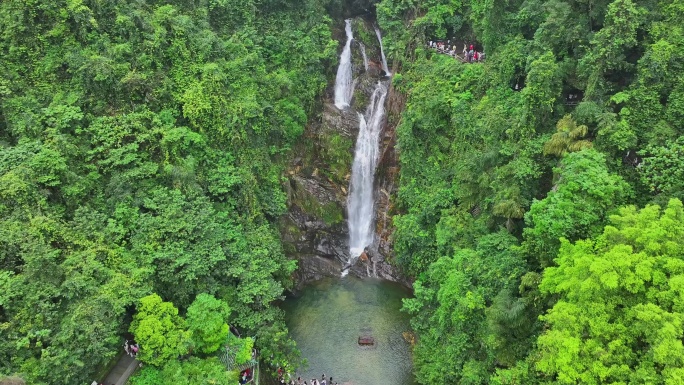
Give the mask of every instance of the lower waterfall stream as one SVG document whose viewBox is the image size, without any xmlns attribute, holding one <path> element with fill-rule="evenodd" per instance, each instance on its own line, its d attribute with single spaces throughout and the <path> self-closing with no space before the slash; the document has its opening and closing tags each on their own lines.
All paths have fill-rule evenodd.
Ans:
<svg viewBox="0 0 684 385">
<path fill-rule="evenodd" d="M 350 258 L 348 262 L 352 263 L 364 250 L 368 246 L 373 242 L 375 209 L 374 200 L 374 180 L 379 154 L 379 141 L 385 114 L 384 105 L 388 90 L 386 81 L 378 82 L 372 95 L 365 115 L 359 114 L 360 127 L 356 145 L 349 189 L 348 206 L 348 224 L 350 237 L 349 242 Z"/>
</svg>

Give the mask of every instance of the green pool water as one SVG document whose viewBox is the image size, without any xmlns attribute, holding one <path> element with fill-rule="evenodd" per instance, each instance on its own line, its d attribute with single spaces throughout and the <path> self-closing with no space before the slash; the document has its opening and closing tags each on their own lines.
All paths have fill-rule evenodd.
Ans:
<svg viewBox="0 0 684 385">
<path fill-rule="evenodd" d="M 409 291 L 397 284 L 377 279 L 360 279 L 348 276 L 343 278 L 325 279 L 306 287 L 296 297 L 288 298 L 284 305 L 288 327 L 308 363 L 308 367 L 300 369 L 297 374 L 308 381 L 315 377 L 319 379 L 323 373 L 334 378 L 335 383 L 354 385 L 416 385 L 413 377 L 410 346 L 401 333 L 409 330 L 408 316 L 400 311 L 401 299 L 410 295 Z M 369 334 L 375 339 L 375 347 L 359 347 L 358 338 Z"/>
</svg>

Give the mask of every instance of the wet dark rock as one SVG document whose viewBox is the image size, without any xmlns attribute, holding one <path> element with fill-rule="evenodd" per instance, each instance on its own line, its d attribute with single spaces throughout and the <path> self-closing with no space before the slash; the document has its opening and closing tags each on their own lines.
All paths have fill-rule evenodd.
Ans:
<svg viewBox="0 0 684 385">
<path fill-rule="evenodd" d="M 315 255 L 301 255 L 299 259 L 300 264 L 295 277 L 299 286 L 309 282 L 313 282 L 328 277 L 339 276 L 340 272 L 339 265 L 336 261 Z"/>
<path fill-rule="evenodd" d="M 371 78 L 380 79 L 385 78 L 387 77 L 387 73 L 382 69 L 382 67 L 381 63 L 373 61 L 369 62 L 369 67 L 367 71 L 367 76 Z"/>
<path fill-rule="evenodd" d="M 368 74 L 370 77 L 379 78 L 383 76 L 384 72 L 382 69 L 374 66 L 370 67 L 369 66 Z"/>
<path fill-rule="evenodd" d="M 325 103 L 322 118 L 322 124 L 318 133 L 320 135 L 329 135 L 333 133 L 337 133 L 349 138 L 355 140 L 357 134 L 359 129 L 359 117 L 357 111 L 351 107 L 344 110 L 339 110 L 331 100 Z"/>
</svg>

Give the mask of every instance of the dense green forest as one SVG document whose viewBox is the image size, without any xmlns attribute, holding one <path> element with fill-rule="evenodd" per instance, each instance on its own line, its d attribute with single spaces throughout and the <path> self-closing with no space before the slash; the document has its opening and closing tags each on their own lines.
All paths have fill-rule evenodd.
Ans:
<svg viewBox="0 0 684 385">
<path fill-rule="evenodd" d="M 275 222 L 286 210 L 286 196 L 281 186 L 284 160 L 317 106 L 318 98 L 327 83 L 326 71 L 336 59 L 337 42 L 331 39 L 331 21 L 322 1 L 242 0 L 172 1 L 88 0 L 9 0 L 0 2 L 0 288 L 0 375 L 17 373 L 32 384 L 86 384 L 120 351 L 124 333 L 132 332 L 148 352 L 138 357 L 148 365 L 140 383 L 196 384 L 226 375 L 211 353 L 219 347 L 211 341 L 226 336 L 227 323 L 255 339 L 267 365 L 297 366 L 298 354 L 287 334 L 280 310 L 272 305 L 290 284 L 295 262 L 285 258 Z M 192 351 L 192 359 L 179 363 L 174 358 Z M 221 314 L 217 320 L 196 314 Z M 213 330 L 215 335 L 204 335 L 197 330 Z"/>
<path fill-rule="evenodd" d="M 415 278 L 415 298 L 405 300 L 404 309 L 413 315 L 413 327 L 417 335 L 414 360 L 417 379 L 421 384 L 628 384 L 684 384 L 684 234 L 682 145 L 684 138 L 684 2 L 678 0 L 648 1 L 616 0 L 439 0 L 417 1 L 384 0 L 377 5 L 377 15 L 397 71 L 393 84 L 406 99 L 403 113 L 390 119 L 397 123 L 397 140 L 401 164 L 400 185 L 396 200 L 394 247 L 398 264 Z M 488 55 L 485 64 L 465 64 L 426 48 L 426 41 L 440 39 L 469 44 Z M 570 95 L 579 95 L 580 103 L 569 103 Z"/>
<path fill-rule="evenodd" d="M 144 347 L 138 358 L 145 364 L 134 384 L 203 384 L 236 382 L 215 356 L 226 341 L 238 351 L 238 360 L 248 360 L 255 344 L 266 369 L 295 369 L 302 361 L 275 304 L 291 286 L 296 263 L 285 255 L 276 223 L 287 210 L 284 170 L 308 123 L 319 114 L 326 87 L 334 75 L 339 45 L 332 35 L 349 15 L 377 16 L 394 76 L 390 126 L 395 127 L 400 164 L 399 190 L 394 198 L 394 265 L 414 280 L 415 297 L 404 301 L 415 333 L 414 362 L 417 381 L 422 384 L 684 384 L 684 59 L 684 3 L 680 0 L 193 0 L 3 0 L 0 9 L 0 375 L 18 375 L 31 384 L 88 384 L 114 358 L 128 332 Z M 426 48 L 426 42 L 435 38 L 474 45 L 488 55 L 485 63 L 465 64 Z M 228 324 L 241 332 L 241 339 L 229 332 Z M 569 95 L 579 95 L 580 103 L 568 102 Z"/>
</svg>

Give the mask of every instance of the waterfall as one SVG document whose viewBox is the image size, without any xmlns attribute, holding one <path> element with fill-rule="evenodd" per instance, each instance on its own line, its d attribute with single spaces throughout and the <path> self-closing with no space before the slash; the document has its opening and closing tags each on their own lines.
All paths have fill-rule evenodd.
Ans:
<svg viewBox="0 0 684 385">
<path fill-rule="evenodd" d="M 363 59 L 364 67 L 367 72 L 369 66 L 368 61 L 368 60 L 364 44 L 360 42 L 359 43 L 359 44 L 361 52 Z"/>
<path fill-rule="evenodd" d="M 382 67 L 385 72 L 387 76 L 391 76 L 391 74 L 389 71 L 386 59 L 384 52 L 382 41 L 381 33 L 377 26 L 375 26 L 375 30 L 380 46 L 381 55 L 382 61 Z"/>
<path fill-rule="evenodd" d="M 353 92 L 352 81 L 351 50 L 351 44 L 353 37 L 351 23 L 352 19 L 347 19 L 345 22 L 345 30 L 347 38 L 346 44 L 340 57 L 340 64 L 337 72 L 334 91 L 335 106 L 339 109 L 343 109 L 349 107 Z"/>
<path fill-rule="evenodd" d="M 373 241 L 374 233 L 374 179 L 377 163 L 379 159 L 379 140 L 385 114 L 384 105 L 388 90 L 388 81 L 380 81 L 376 86 L 372 94 L 370 102 L 364 115 L 359 114 L 360 125 L 357 139 L 349 189 L 348 206 L 348 223 L 350 238 L 350 255 L 349 266 L 353 263 L 363 251 L 365 247 L 370 245 Z"/>
</svg>

